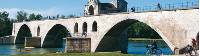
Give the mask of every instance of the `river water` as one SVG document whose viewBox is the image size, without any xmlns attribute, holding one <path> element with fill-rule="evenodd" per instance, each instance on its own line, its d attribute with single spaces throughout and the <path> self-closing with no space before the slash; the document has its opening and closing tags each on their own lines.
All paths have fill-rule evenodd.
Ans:
<svg viewBox="0 0 200 56">
<path fill-rule="evenodd" d="M 7 55 L 5 56 L 9 55 L 22 54 L 38 54 L 51 53 L 60 52 L 64 52 L 64 48 L 36 48 L 29 50 L 31 49 L 17 48 L 16 49 L 16 45 L 0 45 L 0 55 Z M 139 40 L 141 41 L 129 41 L 128 44 L 128 53 L 131 54 L 145 54 L 146 50 L 147 52 L 146 45 L 152 43 L 148 41 L 143 41 Z M 163 41 L 156 41 L 158 45 L 159 49 L 161 49 L 164 55 L 165 54 L 172 54 L 172 52 L 165 42 Z"/>
<path fill-rule="evenodd" d="M 144 40 L 146 41 L 140 40 L 137 40 L 133 41 L 129 41 L 128 44 L 128 53 L 131 54 L 146 54 L 147 50 L 146 46 L 149 44 L 152 44 L 152 40 Z M 163 40 L 156 40 L 156 45 L 157 43 L 158 49 L 160 49 L 162 52 L 162 54 L 168 55 L 172 54 L 172 51 L 168 46 Z"/>
</svg>

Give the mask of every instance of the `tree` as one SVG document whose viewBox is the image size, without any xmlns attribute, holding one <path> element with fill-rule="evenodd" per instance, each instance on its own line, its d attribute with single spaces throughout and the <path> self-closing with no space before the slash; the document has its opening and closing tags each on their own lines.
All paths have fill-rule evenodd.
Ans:
<svg viewBox="0 0 200 56">
<path fill-rule="evenodd" d="M 60 18 L 60 16 L 61 15 L 57 14 L 56 18 Z"/>
<path fill-rule="evenodd" d="M 146 38 L 157 38 L 155 39 L 160 38 L 162 38 L 157 34 L 158 33 L 154 31 L 156 30 L 154 30 L 146 24 L 141 22 L 137 22 L 133 24 L 132 24 L 130 28 L 129 29 L 129 35 L 133 35 L 135 36 L 131 36 L 129 37 L 133 37 Z"/>
<path fill-rule="evenodd" d="M 37 19 L 35 20 L 40 20 L 44 17 L 40 14 L 39 14 L 38 15 L 37 14 L 35 18 Z"/>
<path fill-rule="evenodd" d="M 47 16 L 49 20 L 50 18 L 51 20 L 51 16 Z"/>
<path fill-rule="evenodd" d="M 20 22 L 25 21 L 23 20 L 28 21 L 27 17 L 27 13 L 23 11 L 19 11 L 18 13 L 17 11 L 17 20 Z"/>
<path fill-rule="evenodd" d="M 65 19 L 65 16 L 63 15 L 60 16 L 62 17 L 60 18 Z"/>
<path fill-rule="evenodd" d="M 40 20 L 44 17 L 40 14 L 35 15 L 34 13 L 33 13 L 29 15 L 29 20 Z"/>
<path fill-rule="evenodd" d="M 29 20 L 36 20 L 36 17 L 34 13 L 33 13 L 29 15 Z"/>
<path fill-rule="evenodd" d="M 78 16 L 71 14 L 66 17 L 68 18 L 74 18 Z"/>
<path fill-rule="evenodd" d="M 0 12 L 0 20 L 5 21 L 9 21 L 9 17 L 8 19 L 9 14 L 9 12 L 8 14 L 5 10 L 4 12 Z"/>
<path fill-rule="evenodd" d="M 0 37 L 4 36 L 11 35 L 12 31 L 12 24 L 14 21 L 12 19 L 11 21 L 9 17 L 8 19 L 9 14 L 9 12 L 8 14 L 5 10 L 4 12 L 0 12 Z"/>
<path fill-rule="evenodd" d="M 54 17 L 53 15 L 52 20 L 56 19 L 55 15 Z"/>
</svg>

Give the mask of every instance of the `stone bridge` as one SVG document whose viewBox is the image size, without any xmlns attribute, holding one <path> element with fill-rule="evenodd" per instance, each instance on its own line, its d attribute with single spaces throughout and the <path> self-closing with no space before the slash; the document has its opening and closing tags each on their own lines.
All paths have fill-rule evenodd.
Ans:
<svg viewBox="0 0 200 56">
<path fill-rule="evenodd" d="M 126 31 L 128 27 L 136 22 L 142 22 L 146 24 L 156 31 L 168 45 L 173 51 L 175 47 L 176 48 L 182 48 L 187 45 L 192 43 L 191 42 L 192 38 L 195 38 L 197 34 L 199 31 L 199 9 L 188 9 L 190 10 L 186 10 L 166 11 L 151 12 L 137 13 L 132 12 L 128 13 L 117 13 L 107 14 L 103 14 L 96 16 L 92 16 L 76 18 L 67 19 L 51 20 L 36 21 L 24 22 L 13 23 L 13 28 L 12 35 L 15 36 L 15 44 L 18 40 L 16 39 L 21 37 L 16 37 L 21 33 L 19 32 L 27 31 L 31 32 L 28 37 L 37 37 L 41 38 L 41 42 L 40 43 L 42 48 L 44 45 L 45 39 L 47 39 L 46 36 L 50 30 L 56 26 L 59 26 L 64 27 L 67 31 L 66 35 L 69 33 L 73 38 L 73 34 L 87 32 L 88 35 L 87 38 L 91 38 L 91 52 L 106 51 L 120 51 L 126 50 L 127 46 L 128 39 L 126 36 Z M 49 41 L 52 46 L 56 44 L 51 44 L 53 42 Z M 28 28 L 28 30 L 23 30 L 23 28 Z M 54 42 L 57 43 L 59 42 Z"/>
</svg>

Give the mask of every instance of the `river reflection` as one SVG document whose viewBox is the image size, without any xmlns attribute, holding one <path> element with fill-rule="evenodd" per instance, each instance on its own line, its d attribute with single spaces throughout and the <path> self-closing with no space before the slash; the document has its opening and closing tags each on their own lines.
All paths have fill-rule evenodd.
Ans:
<svg viewBox="0 0 200 56">
<path fill-rule="evenodd" d="M 16 49 L 16 45 L 0 45 L 0 55 L 8 55 L 23 54 L 38 54 L 51 53 L 60 52 L 64 52 L 64 48 L 35 48 L 29 49 L 21 48 L 17 47 Z M 151 43 L 147 41 L 143 41 L 139 40 L 141 41 L 129 41 L 128 44 L 128 53 L 131 54 L 145 54 L 146 50 L 146 47 L 144 47 L 148 44 L 149 44 Z M 159 48 L 160 46 L 161 51 L 162 49 L 163 54 L 171 54 L 172 52 L 169 47 L 168 47 L 164 41 L 157 41 L 158 45 Z"/>
<path fill-rule="evenodd" d="M 22 54 L 40 54 L 49 53 L 62 52 L 64 51 L 64 48 L 16 48 L 16 45 L 0 45 L 0 54 L 3 55 L 9 55 Z"/>
<path fill-rule="evenodd" d="M 133 41 L 129 41 L 128 44 L 128 53 L 131 54 L 146 54 L 147 48 L 146 47 L 147 45 L 152 43 L 152 40 L 135 40 Z M 164 54 L 168 54 L 166 55 L 172 54 L 172 51 L 171 50 L 163 40 L 156 40 L 156 42 L 158 46 L 158 47 L 162 52 Z"/>
</svg>

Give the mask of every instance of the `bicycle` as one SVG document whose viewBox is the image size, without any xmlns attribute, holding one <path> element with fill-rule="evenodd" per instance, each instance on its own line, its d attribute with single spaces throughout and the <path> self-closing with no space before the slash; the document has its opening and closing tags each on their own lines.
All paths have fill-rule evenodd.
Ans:
<svg viewBox="0 0 200 56">
<path fill-rule="evenodd" d="M 147 47 L 146 55 L 155 55 L 160 56 L 162 54 L 162 50 L 158 49 L 159 48 L 154 48 L 151 46 L 149 47 Z"/>
</svg>

